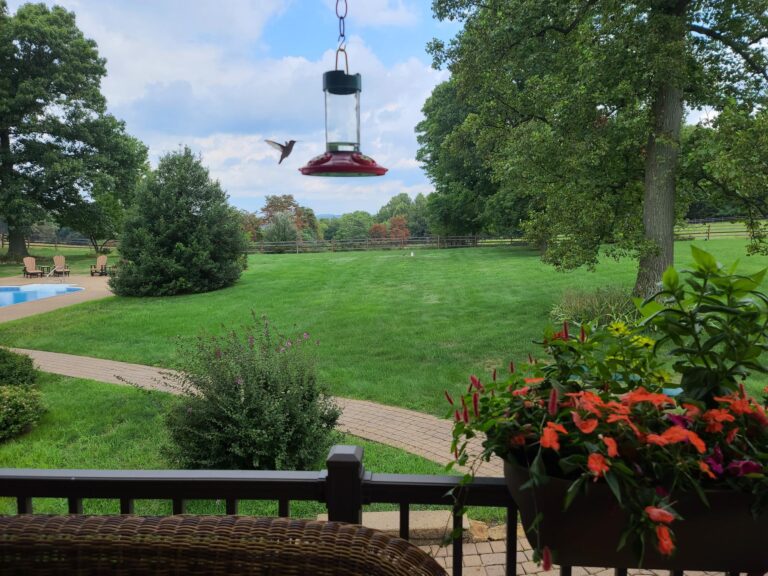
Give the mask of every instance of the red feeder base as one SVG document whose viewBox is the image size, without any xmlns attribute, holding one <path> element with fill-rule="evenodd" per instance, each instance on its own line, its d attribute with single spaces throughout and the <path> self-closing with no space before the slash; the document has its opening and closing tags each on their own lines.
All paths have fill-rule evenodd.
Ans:
<svg viewBox="0 0 768 576">
<path fill-rule="evenodd" d="M 312 159 L 303 167 L 299 169 L 302 174 L 310 176 L 344 177 L 382 176 L 386 173 L 387 169 L 377 164 L 372 158 L 358 152 L 327 152 Z"/>
</svg>

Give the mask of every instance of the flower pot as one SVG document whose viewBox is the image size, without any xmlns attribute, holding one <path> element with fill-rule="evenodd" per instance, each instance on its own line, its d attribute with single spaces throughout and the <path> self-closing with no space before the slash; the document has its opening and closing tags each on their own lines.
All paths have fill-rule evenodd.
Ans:
<svg viewBox="0 0 768 576">
<path fill-rule="evenodd" d="M 577 494 L 567 511 L 563 511 L 563 502 L 571 481 L 552 477 L 543 487 L 520 489 L 530 478 L 528 469 L 505 461 L 505 476 L 509 490 L 519 509 L 528 540 L 534 548 L 550 547 L 555 563 L 567 566 L 591 566 L 625 568 L 640 568 L 640 560 L 631 541 L 621 550 L 617 550 L 621 535 L 627 526 L 628 515 L 619 505 L 605 482 L 589 483 L 588 493 Z M 750 511 L 751 496 L 740 492 L 725 490 L 706 491 L 710 506 L 706 507 L 694 494 L 675 503 L 675 509 L 683 519 L 672 523 L 677 547 L 672 557 L 661 556 L 656 549 L 654 535 L 648 534 L 642 569 L 762 572 L 768 571 L 768 511 L 755 520 Z M 543 517 L 534 531 L 533 522 L 539 513 Z"/>
</svg>

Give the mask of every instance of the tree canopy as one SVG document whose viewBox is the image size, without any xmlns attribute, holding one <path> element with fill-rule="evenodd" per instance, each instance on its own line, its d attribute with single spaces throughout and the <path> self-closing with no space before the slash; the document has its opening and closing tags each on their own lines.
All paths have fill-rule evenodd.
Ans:
<svg viewBox="0 0 768 576">
<path fill-rule="evenodd" d="M 159 296 L 210 291 L 232 285 L 239 277 L 242 269 L 240 260 L 247 247 L 247 241 L 241 226 L 238 211 L 227 204 L 227 197 L 217 181 L 211 181 L 207 170 L 188 147 L 179 151 L 167 154 L 160 159 L 157 169 L 151 173 L 137 194 L 134 206 L 127 216 L 121 236 L 120 249 L 122 260 L 116 277 L 110 279 L 111 288 L 119 295 L 146 296 Z"/>
<path fill-rule="evenodd" d="M 498 188 L 489 190 L 500 211 L 507 210 L 511 199 L 525 204 L 524 230 L 544 249 L 544 259 L 564 268 L 595 263 L 602 245 L 609 242 L 614 254 L 632 254 L 640 259 L 636 293 L 649 293 L 672 260 L 673 228 L 677 212 L 684 211 L 676 200 L 684 110 L 708 105 L 720 111 L 733 102 L 752 113 L 764 102 L 767 80 L 764 39 L 768 37 L 768 0 L 739 0 L 725 3 L 715 0 L 643 0 L 630 3 L 611 0 L 434 0 L 433 9 L 437 18 L 463 21 L 463 30 L 448 44 L 433 40 L 430 47 L 437 66 L 449 65 L 455 87 L 432 94 L 447 103 L 438 106 L 439 114 L 457 116 L 428 122 L 419 139 L 430 176 L 444 174 L 435 202 L 467 204 L 482 195 L 450 162 L 461 162 L 465 155 L 456 154 L 444 161 L 430 131 L 456 123 L 441 150 L 463 135 L 476 147 L 473 155 L 483 159 L 480 172 Z"/>
<path fill-rule="evenodd" d="M 84 202 L 100 202 L 108 197 L 102 208 L 128 203 L 145 167 L 147 151 L 142 144 L 125 133 L 123 123 L 106 113 L 106 103 L 100 91 L 100 80 L 106 74 L 105 61 L 99 57 L 95 42 L 86 38 L 77 27 L 74 14 L 58 6 L 49 8 L 43 4 L 26 4 L 10 15 L 5 0 L 0 0 L 0 219 L 6 220 L 9 230 L 9 257 L 18 258 L 26 254 L 24 236 L 32 224 L 47 217 L 60 218 Z"/>
</svg>

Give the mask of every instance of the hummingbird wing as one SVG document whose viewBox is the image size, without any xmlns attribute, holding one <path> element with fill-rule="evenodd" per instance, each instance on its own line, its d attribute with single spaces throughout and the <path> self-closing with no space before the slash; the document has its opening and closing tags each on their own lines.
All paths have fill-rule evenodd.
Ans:
<svg viewBox="0 0 768 576">
<path fill-rule="evenodd" d="M 283 145 L 271 140 L 265 140 L 265 142 L 282 153 L 283 149 L 284 149 L 284 145 Z"/>
</svg>

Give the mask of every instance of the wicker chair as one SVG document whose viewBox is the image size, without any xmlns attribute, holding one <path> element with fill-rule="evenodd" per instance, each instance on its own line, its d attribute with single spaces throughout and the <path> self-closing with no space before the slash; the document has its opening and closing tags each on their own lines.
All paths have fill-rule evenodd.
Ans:
<svg viewBox="0 0 768 576">
<path fill-rule="evenodd" d="M 183 515 L 162 517 L 120 516 L 65 516 L 19 515 L 0 517 L 0 575 L 21 574 L 34 576 L 51 575 L 219 575 L 344 576 L 348 575 L 397 576 L 445 576 L 445 572 L 430 556 L 408 542 L 361 526 L 345 523 L 237 516 L 199 516 Z"/>
</svg>

